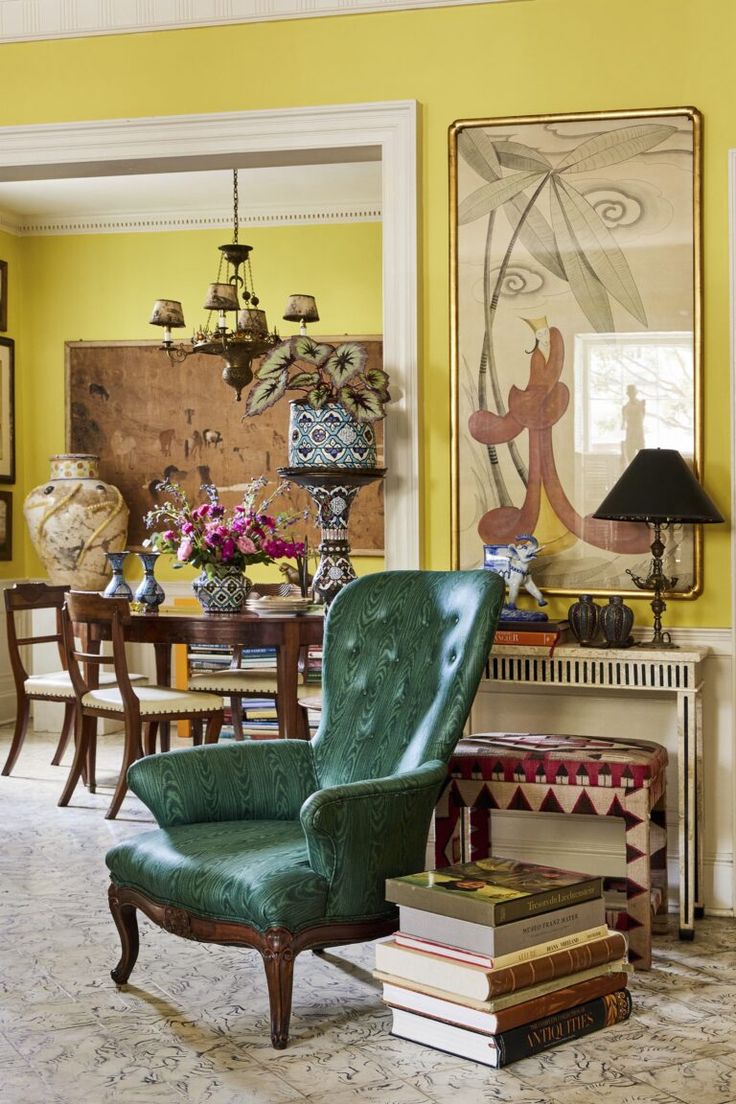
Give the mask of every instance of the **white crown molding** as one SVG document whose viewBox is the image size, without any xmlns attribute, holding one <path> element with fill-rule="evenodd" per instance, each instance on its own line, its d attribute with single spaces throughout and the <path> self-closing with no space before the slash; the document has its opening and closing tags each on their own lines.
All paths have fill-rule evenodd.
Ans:
<svg viewBox="0 0 736 1104">
<path fill-rule="evenodd" d="M 156 4 L 151 0 L 54 0 L 0 0 L 0 42 L 11 42 L 162 31 L 231 24 L 362 14 L 437 7 L 452 7 L 504 2 L 511 0 L 213 0 L 171 0 L 166 4 Z"/>
<path fill-rule="evenodd" d="M 203 115 L 124 119 L 0 128 L 0 179 L 32 179 L 91 175 L 119 175 L 126 171 L 159 172 L 166 163 L 194 169 L 206 167 L 207 161 L 258 158 L 260 163 L 282 164 L 308 155 L 315 161 L 326 151 L 379 150 L 381 163 L 382 259 L 384 365 L 391 378 L 393 399 L 386 425 L 386 566 L 391 569 L 420 567 L 418 337 L 418 303 L 417 104 L 413 101 L 384 102 Z"/>
<path fill-rule="evenodd" d="M 15 236 L 26 237 L 122 233 L 148 233 L 229 227 L 232 222 L 232 210 L 223 210 L 207 212 L 186 210 L 150 211 L 82 216 L 48 216 L 42 219 L 20 219 L 7 212 L 0 211 L 0 229 Z M 382 221 L 380 204 L 357 206 L 350 204 L 330 203 L 313 207 L 306 205 L 290 208 L 281 205 L 270 208 L 249 206 L 246 219 L 240 219 L 240 229 L 246 231 L 250 227 L 368 222 Z"/>
</svg>

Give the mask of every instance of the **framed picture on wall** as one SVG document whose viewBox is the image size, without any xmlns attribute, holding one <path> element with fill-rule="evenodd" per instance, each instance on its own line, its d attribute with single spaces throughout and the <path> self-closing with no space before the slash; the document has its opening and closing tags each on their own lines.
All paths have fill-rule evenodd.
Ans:
<svg viewBox="0 0 736 1104">
<path fill-rule="evenodd" d="M 14 340 L 0 336 L 0 483 L 15 483 L 15 426 L 14 403 Z"/>
<path fill-rule="evenodd" d="M 0 260 L 0 331 L 7 331 L 7 307 L 8 285 L 8 264 L 5 260 Z"/>
<path fill-rule="evenodd" d="M 452 560 L 455 567 L 470 568 L 483 563 L 483 545 L 505 544 L 530 534 L 540 543 L 533 576 L 551 594 L 609 594 L 636 590 L 627 570 L 647 576 L 652 538 L 645 525 L 595 520 L 593 514 L 640 447 L 677 448 L 699 476 L 702 463 L 701 402 L 701 261 L 700 240 L 701 116 L 695 109 L 686 108 L 457 121 L 450 129 L 453 398 Z M 665 567 L 681 597 L 695 597 L 702 588 L 702 528 L 679 525 L 668 532 Z"/>
<path fill-rule="evenodd" d="M 8 561 L 12 559 L 12 492 L 6 491 L 0 491 L 0 561 Z"/>
</svg>

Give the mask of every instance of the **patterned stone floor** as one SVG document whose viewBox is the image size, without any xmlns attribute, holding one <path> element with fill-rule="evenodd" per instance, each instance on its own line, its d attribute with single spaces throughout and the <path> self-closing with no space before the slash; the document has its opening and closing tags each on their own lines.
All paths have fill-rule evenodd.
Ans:
<svg viewBox="0 0 736 1104">
<path fill-rule="evenodd" d="M 114 842 L 151 827 L 150 815 L 134 798 L 127 798 L 117 822 L 103 820 L 119 752 L 114 736 L 101 738 L 101 791 L 92 796 L 80 789 L 69 809 L 56 807 L 66 770 L 49 766 L 53 746 L 48 736 L 31 737 L 11 778 L 0 778 L 0 1100 L 5 1104 L 140 1104 L 323 1104 L 424 1104 L 428 1102 L 550 1104 L 736 1104 L 736 922 L 719 918 L 700 922 L 695 943 L 680 943 L 674 935 L 657 938 L 653 972 L 632 979 L 635 1013 L 631 1021 L 497 1071 L 390 1037 L 389 1018 L 370 973 L 374 951 L 370 944 L 297 959 L 290 1047 L 279 1053 L 270 1048 L 265 983 L 258 953 L 179 941 L 141 919 L 141 954 L 129 986 L 120 992 L 108 977 L 118 955 L 117 936 L 107 910 L 104 850 Z M 0 729 L 0 761 L 4 760 L 10 732 Z"/>
</svg>

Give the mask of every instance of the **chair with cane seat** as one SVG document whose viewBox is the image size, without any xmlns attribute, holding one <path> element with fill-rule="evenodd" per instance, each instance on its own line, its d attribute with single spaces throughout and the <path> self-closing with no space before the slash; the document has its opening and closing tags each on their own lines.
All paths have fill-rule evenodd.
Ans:
<svg viewBox="0 0 736 1104">
<path fill-rule="evenodd" d="M 127 771 L 143 754 L 150 755 L 155 751 L 156 732 L 160 723 L 176 720 L 207 719 L 206 743 L 216 743 L 223 720 L 223 701 L 218 695 L 184 691 L 162 686 L 133 684 L 128 671 L 124 630 L 132 617 L 127 599 L 103 597 L 95 593 L 69 591 L 62 613 L 62 625 L 66 658 L 75 694 L 76 750 L 69 776 L 58 804 L 67 805 L 88 761 L 90 776 L 94 776 L 94 730 L 97 717 L 123 720 L 125 737 L 121 771 L 106 818 L 110 819 L 116 816 L 127 790 Z M 77 649 L 73 626 L 85 628 L 94 639 L 96 630 L 110 636 L 112 643 L 112 656 Z M 116 685 L 100 686 L 99 667 L 106 664 L 114 667 Z"/>
</svg>

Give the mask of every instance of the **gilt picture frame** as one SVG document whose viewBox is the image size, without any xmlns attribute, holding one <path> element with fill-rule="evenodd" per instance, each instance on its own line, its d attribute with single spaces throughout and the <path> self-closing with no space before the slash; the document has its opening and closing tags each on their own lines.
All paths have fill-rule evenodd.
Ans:
<svg viewBox="0 0 736 1104">
<path fill-rule="evenodd" d="M 541 546 L 532 573 L 544 592 L 561 595 L 638 593 L 628 572 L 647 576 L 652 535 L 645 525 L 598 521 L 592 515 L 640 447 L 677 448 L 700 477 L 702 473 L 701 115 L 694 107 L 456 121 L 449 130 L 452 378 L 451 560 L 455 569 L 482 565 L 483 547 L 533 535 Z M 702 591 L 702 527 L 682 526 L 668 530 L 664 570 L 678 579 L 675 597 L 694 598 Z"/>
<path fill-rule="evenodd" d="M 0 259 L 0 332 L 7 332 L 8 324 L 8 313 L 7 309 L 8 293 L 8 262 Z"/>
<path fill-rule="evenodd" d="M 15 421 L 14 396 L 15 342 L 11 339 L 0 336 L 0 483 L 15 483 Z"/>
</svg>

